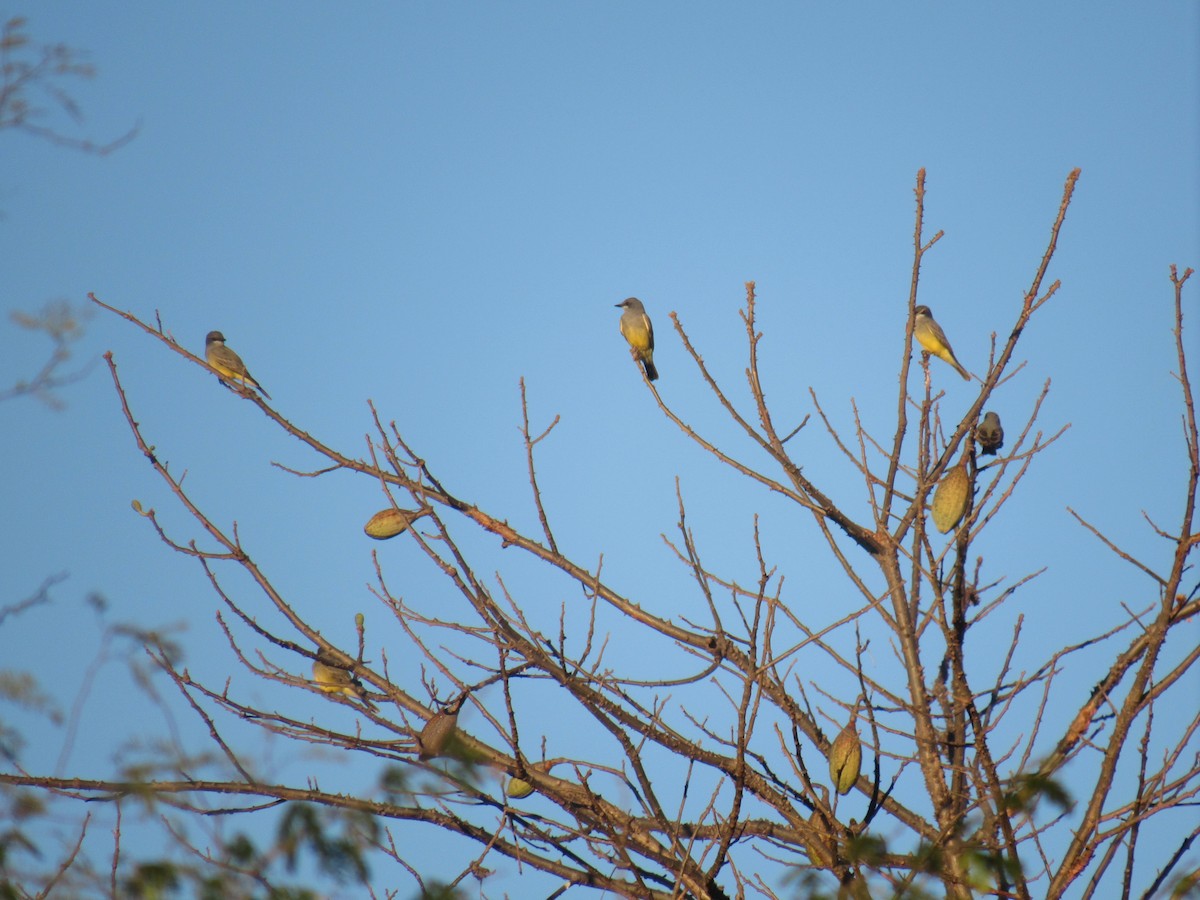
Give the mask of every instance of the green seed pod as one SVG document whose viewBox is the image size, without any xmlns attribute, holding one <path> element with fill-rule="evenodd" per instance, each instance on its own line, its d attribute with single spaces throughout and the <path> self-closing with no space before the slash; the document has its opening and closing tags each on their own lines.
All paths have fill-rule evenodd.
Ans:
<svg viewBox="0 0 1200 900">
<path fill-rule="evenodd" d="M 849 792 L 859 777 L 862 760 L 862 745 L 857 733 L 852 724 L 846 726 L 838 735 L 833 743 L 829 755 L 830 775 L 837 793 L 843 795 Z"/>
<path fill-rule="evenodd" d="M 378 540 L 385 540 L 396 536 L 404 532 L 417 519 L 429 513 L 430 509 L 424 509 L 412 511 L 389 508 L 374 514 L 364 527 L 364 531 L 368 536 Z"/>
<path fill-rule="evenodd" d="M 517 776 L 511 776 L 504 785 L 504 794 L 511 799 L 522 799 L 528 797 L 537 790 L 531 781 Z M 531 773 L 548 774 L 553 767 L 552 763 L 544 761 L 529 766 L 527 771 Z"/>
<path fill-rule="evenodd" d="M 517 777 L 512 777 L 505 783 L 504 792 L 509 798 L 518 800 L 530 796 L 535 790 L 532 784 L 529 782 Z"/>
<path fill-rule="evenodd" d="M 951 469 L 942 479 L 935 491 L 931 505 L 932 518 L 939 532 L 944 534 L 952 530 L 960 521 L 965 513 L 970 489 L 970 481 L 966 471 L 965 458 L 963 462 Z"/>
<path fill-rule="evenodd" d="M 811 865 L 815 867 L 827 868 L 832 866 L 834 862 L 834 857 L 826 830 L 825 820 L 815 809 L 808 821 L 809 828 L 803 831 L 805 848 Z"/>
</svg>

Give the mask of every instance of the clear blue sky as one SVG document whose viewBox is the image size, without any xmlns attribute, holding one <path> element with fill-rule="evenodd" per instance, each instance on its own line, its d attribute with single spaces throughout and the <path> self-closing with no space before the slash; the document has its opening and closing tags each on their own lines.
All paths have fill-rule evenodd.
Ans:
<svg viewBox="0 0 1200 900">
<path fill-rule="evenodd" d="M 1051 647 L 1088 637 L 1154 598 L 1151 582 L 1115 560 L 1066 513 L 1070 505 L 1152 565 L 1165 565 L 1167 548 L 1140 519 L 1176 526 L 1185 469 L 1171 342 L 1169 263 L 1200 264 L 1200 12 L 1195 4 L 1004 5 L 617 3 L 421 4 L 46 3 L 0 10 L 28 16 L 33 37 L 88 49 L 100 75 L 73 91 L 87 118 L 78 132 L 103 141 L 140 122 L 138 138 L 108 158 L 89 157 L 12 132 L 0 133 L 0 306 L 28 311 L 55 297 L 83 305 L 87 292 L 163 324 L 197 353 L 208 329 L 220 328 L 289 419 L 351 454 L 363 453 L 370 398 L 399 425 L 457 494 L 524 528 L 535 527 L 519 438 L 518 378 L 526 378 L 535 426 L 563 416 L 540 458 L 540 475 L 560 542 L 586 565 L 602 554 L 615 585 L 664 612 L 696 602 L 658 536 L 676 526 L 675 475 L 711 565 L 752 582 L 751 515 L 764 514 L 764 544 L 787 575 L 791 601 L 820 625 L 840 618 L 850 601 L 806 517 L 721 470 L 658 415 L 616 331 L 618 300 L 639 295 L 656 323 L 661 393 L 699 429 L 732 435 L 681 349 L 667 313 L 676 311 L 717 375 L 744 402 L 745 334 L 737 314 L 747 279 L 758 282 L 764 380 L 780 424 L 812 412 L 811 386 L 840 428 L 852 425 L 851 398 L 877 438 L 891 436 L 911 261 L 914 173 L 928 169 L 927 229 L 947 234 L 926 260 L 921 290 L 969 370 L 984 372 L 990 332 L 1006 335 L 1041 257 L 1068 171 L 1083 171 L 1050 275 L 1064 284 L 1027 333 L 1017 356 L 1029 362 L 993 402 L 1011 428 L 1023 423 L 1046 378 L 1053 382 L 1039 428 L 1073 427 L 1038 463 L 979 549 L 995 575 L 1050 570 L 1004 609 L 1000 635 L 1025 614 L 1030 667 Z M 2 404 L 4 542 L 0 603 L 27 596 L 48 573 L 69 572 L 52 605 L 3 624 L 4 667 L 34 669 L 66 710 L 98 645 L 86 594 L 106 596 L 109 621 L 187 625 L 181 636 L 191 673 L 318 713 L 315 699 L 290 700 L 236 672 L 212 616 L 217 604 L 195 563 L 167 551 L 128 506 L 137 497 L 186 539 L 196 532 L 135 451 L 102 363 L 53 412 L 28 399 Z M 146 436 L 218 522 L 237 520 L 251 553 L 330 638 L 350 642 L 355 609 L 381 618 L 363 586 L 373 577 L 361 523 L 381 504 L 377 486 L 345 477 L 301 481 L 269 466 L 318 464 L 205 373 L 105 313 L 90 320 L 78 360 L 112 350 Z M 101 771 L 144 702 L 115 664 L 103 669 L 66 771 Z M 856 515 L 867 515 L 861 484 L 816 426 L 793 442 L 807 473 Z M 0 385 L 31 374 L 46 348 L 5 322 Z M 446 589 L 410 547 L 387 547 L 406 596 L 436 598 Z M 31 742 L 24 761 L 57 758 L 64 731 L 17 718 Z M 944 367 L 933 370 L 950 414 L 976 395 Z M 1063 702 L 1078 702 L 1099 672 L 1083 668 Z M 1200 282 L 1188 294 L 1193 326 Z"/>
</svg>

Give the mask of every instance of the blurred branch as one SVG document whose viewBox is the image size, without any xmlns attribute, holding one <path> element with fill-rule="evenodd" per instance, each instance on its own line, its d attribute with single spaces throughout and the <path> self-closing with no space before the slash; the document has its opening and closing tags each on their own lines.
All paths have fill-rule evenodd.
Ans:
<svg viewBox="0 0 1200 900">
<path fill-rule="evenodd" d="M 65 374 L 60 371 L 71 355 L 70 345 L 82 337 L 84 330 L 83 322 L 92 315 L 90 309 L 75 310 L 66 299 L 46 304 L 40 313 L 32 314 L 20 311 L 12 311 L 9 316 L 15 324 L 30 331 L 45 332 L 54 345 L 49 357 L 36 374 L 26 380 L 18 380 L 13 387 L 0 391 L 0 402 L 23 396 L 33 396 L 54 409 L 62 409 L 66 404 L 54 393 L 56 389 L 80 380 L 91 370 L 93 363 L 89 362 L 80 369 Z"/>
<path fill-rule="evenodd" d="M 60 43 L 34 48 L 25 30 L 26 19 L 13 16 L 0 27 L 0 130 L 13 129 L 60 146 L 100 156 L 109 154 L 130 142 L 137 135 L 140 125 L 136 125 L 114 140 L 106 142 L 70 136 L 59 126 L 45 123 L 56 111 L 77 125 L 83 121 L 82 111 L 65 86 L 70 80 L 90 80 L 97 72 L 83 52 Z"/>
<path fill-rule="evenodd" d="M 66 580 L 67 574 L 63 572 L 46 578 L 34 593 L 28 597 L 20 601 L 0 607 L 0 625 L 11 615 L 18 615 L 34 606 L 51 602 L 50 589 L 56 585 Z"/>
</svg>

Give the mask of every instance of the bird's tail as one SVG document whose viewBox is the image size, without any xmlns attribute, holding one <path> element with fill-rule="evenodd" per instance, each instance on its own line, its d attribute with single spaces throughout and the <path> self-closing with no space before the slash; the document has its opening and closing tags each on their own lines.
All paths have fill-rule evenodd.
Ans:
<svg viewBox="0 0 1200 900">
<path fill-rule="evenodd" d="M 658 379 L 658 373 L 653 361 L 644 358 L 643 363 L 646 375 L 649 381 L 653 382 Z"/>
</svg>

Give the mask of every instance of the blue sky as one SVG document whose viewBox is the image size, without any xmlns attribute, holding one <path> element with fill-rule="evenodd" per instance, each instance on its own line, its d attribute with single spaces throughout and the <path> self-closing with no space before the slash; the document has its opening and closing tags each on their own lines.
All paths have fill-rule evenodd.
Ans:
<svg viewBox="0 0 1200 900">
<path fill-rule="evenodd" d="M 1178 520 L 1185 467 L 1171 344 L 1170 265 L 1200 263 L 1200 13 L 1194 4 L 997 5 L 616 3 L 409 4 L 339 7 L 313 3 L 47 3 L 0 12 L 27 15 L 33 38 L 89 49 L 100 76 L 72 91 L 86 114 L 81 133 L 103 141 L 140 122 L 137 139 L 108 158 L 89 157 L 12 132 L 0 133 L 0 304 L 6 312 L 88 294 L 163 324 L 197 354 L 209 329 L 220 328 L 289 419 L 350 454 L 362 454 L 371 398 L 461 496 L 526 529 L 536 525 L 520 447 L 518 378 L 526 378 L 535 428 L 563 416 L 539 458 L 539 476 L 562 544 L 653 609 L 696 602 L 658 535 L 674 530 L 676 475 L 711 565 L 752 581 L 751 516 L 764 515 L 764 544 L 818 624 L 840 618 L 849 600 L 806 517 L 717 467 L 656 412 L 615 329 L 620 299 L 641 296 L 656 325 L 661 392 L 691 422 L 761 463 L 727 425 L 682 351 L 667 314 L 675 311 L 717 376 L 744 402 L 745 333 L 737 314 L 748 279 L 758 284 L 763 378 L 779 422 L 811 413 L 810 386 L 840 428 L 851 427 L 853 399 L 876 438 L 890 438 L 911 268 L 914 173 L 927 169 L 927 233 L 946 231 L 922 269 L 922 291 L 968 370 L 984 372 L 991 332 L 1006 336 L 1041 257 L 1068 171 L 1083 171 L 1049 277 L 1063 286 L 1025 335 L 1017 356 L 1029 362 L 993 402 L 1010 429 L 1023 422 L 1047 378 L 1053 383 L 1039 428 L 1072 428 L 1039 462 L 979 548 L 996 575 L 1050 569 L 1003 613 L 1026 616 L 1030 666 L 1051 646 L 1087 637 L 1154 599 L 1151 585 L 1070 520 L 1069 505 L 1152 564 L 1166 565 L 1166 550 L 1140 519 L 1143 510 L 1168 530 Z M 166 550 L 128 506 L 137 497 L 186 538 L 196 531 L 135 452 L 105 367 L 98 363 L 56 413 L 26 399 L 0 405 L 5 444 L 3 602 L 30 594 L 48 573 L 69 572 L 52 605 L 4 623 L 5 666 L 41 671 L 46 689 L 68 709 L 98 642 L 84 596 L 103 593 L 110 621 L 187 625 L 181 637 L 194 676 L 222 679 L 233 664 L 212 617 L 217 604 L 195 564 Z M 255 557 L 329 637 L 349 642 L 373 572 L 360 524 L 381 505 L 377 486 L 345 477 L 297 480 L 268 464 L 318 465 L 246 404 L 112 315 L 91 318 L 77 360 L 112 351 L 146 436 L 218 522 L 236 520 Z M 117 666 L 104 668 L 70 763 L 100 769 L 144 703 Z M 807 472 L 853 513 L 866 514 L 861 484 L 815 425 L 793 442 Z M 1 384 L 35 371 L 45 348 L 6 322 Z M 402 590 L 435 598 L 445 589 L 409 547 L 391 546 Z M 973 389 L 934 365 L 948 412 L 975 399 Z M 64 732 L 20 720 L 34 749 L 57 755 Z M 1095 667 L 1080 669 L 1068 706 L 1096 679 Z M 633 641 L 613 650 L 636 661 L 647 648 Z M 278 695 L 234 673 L 246 691 Z"/>
</svg>

